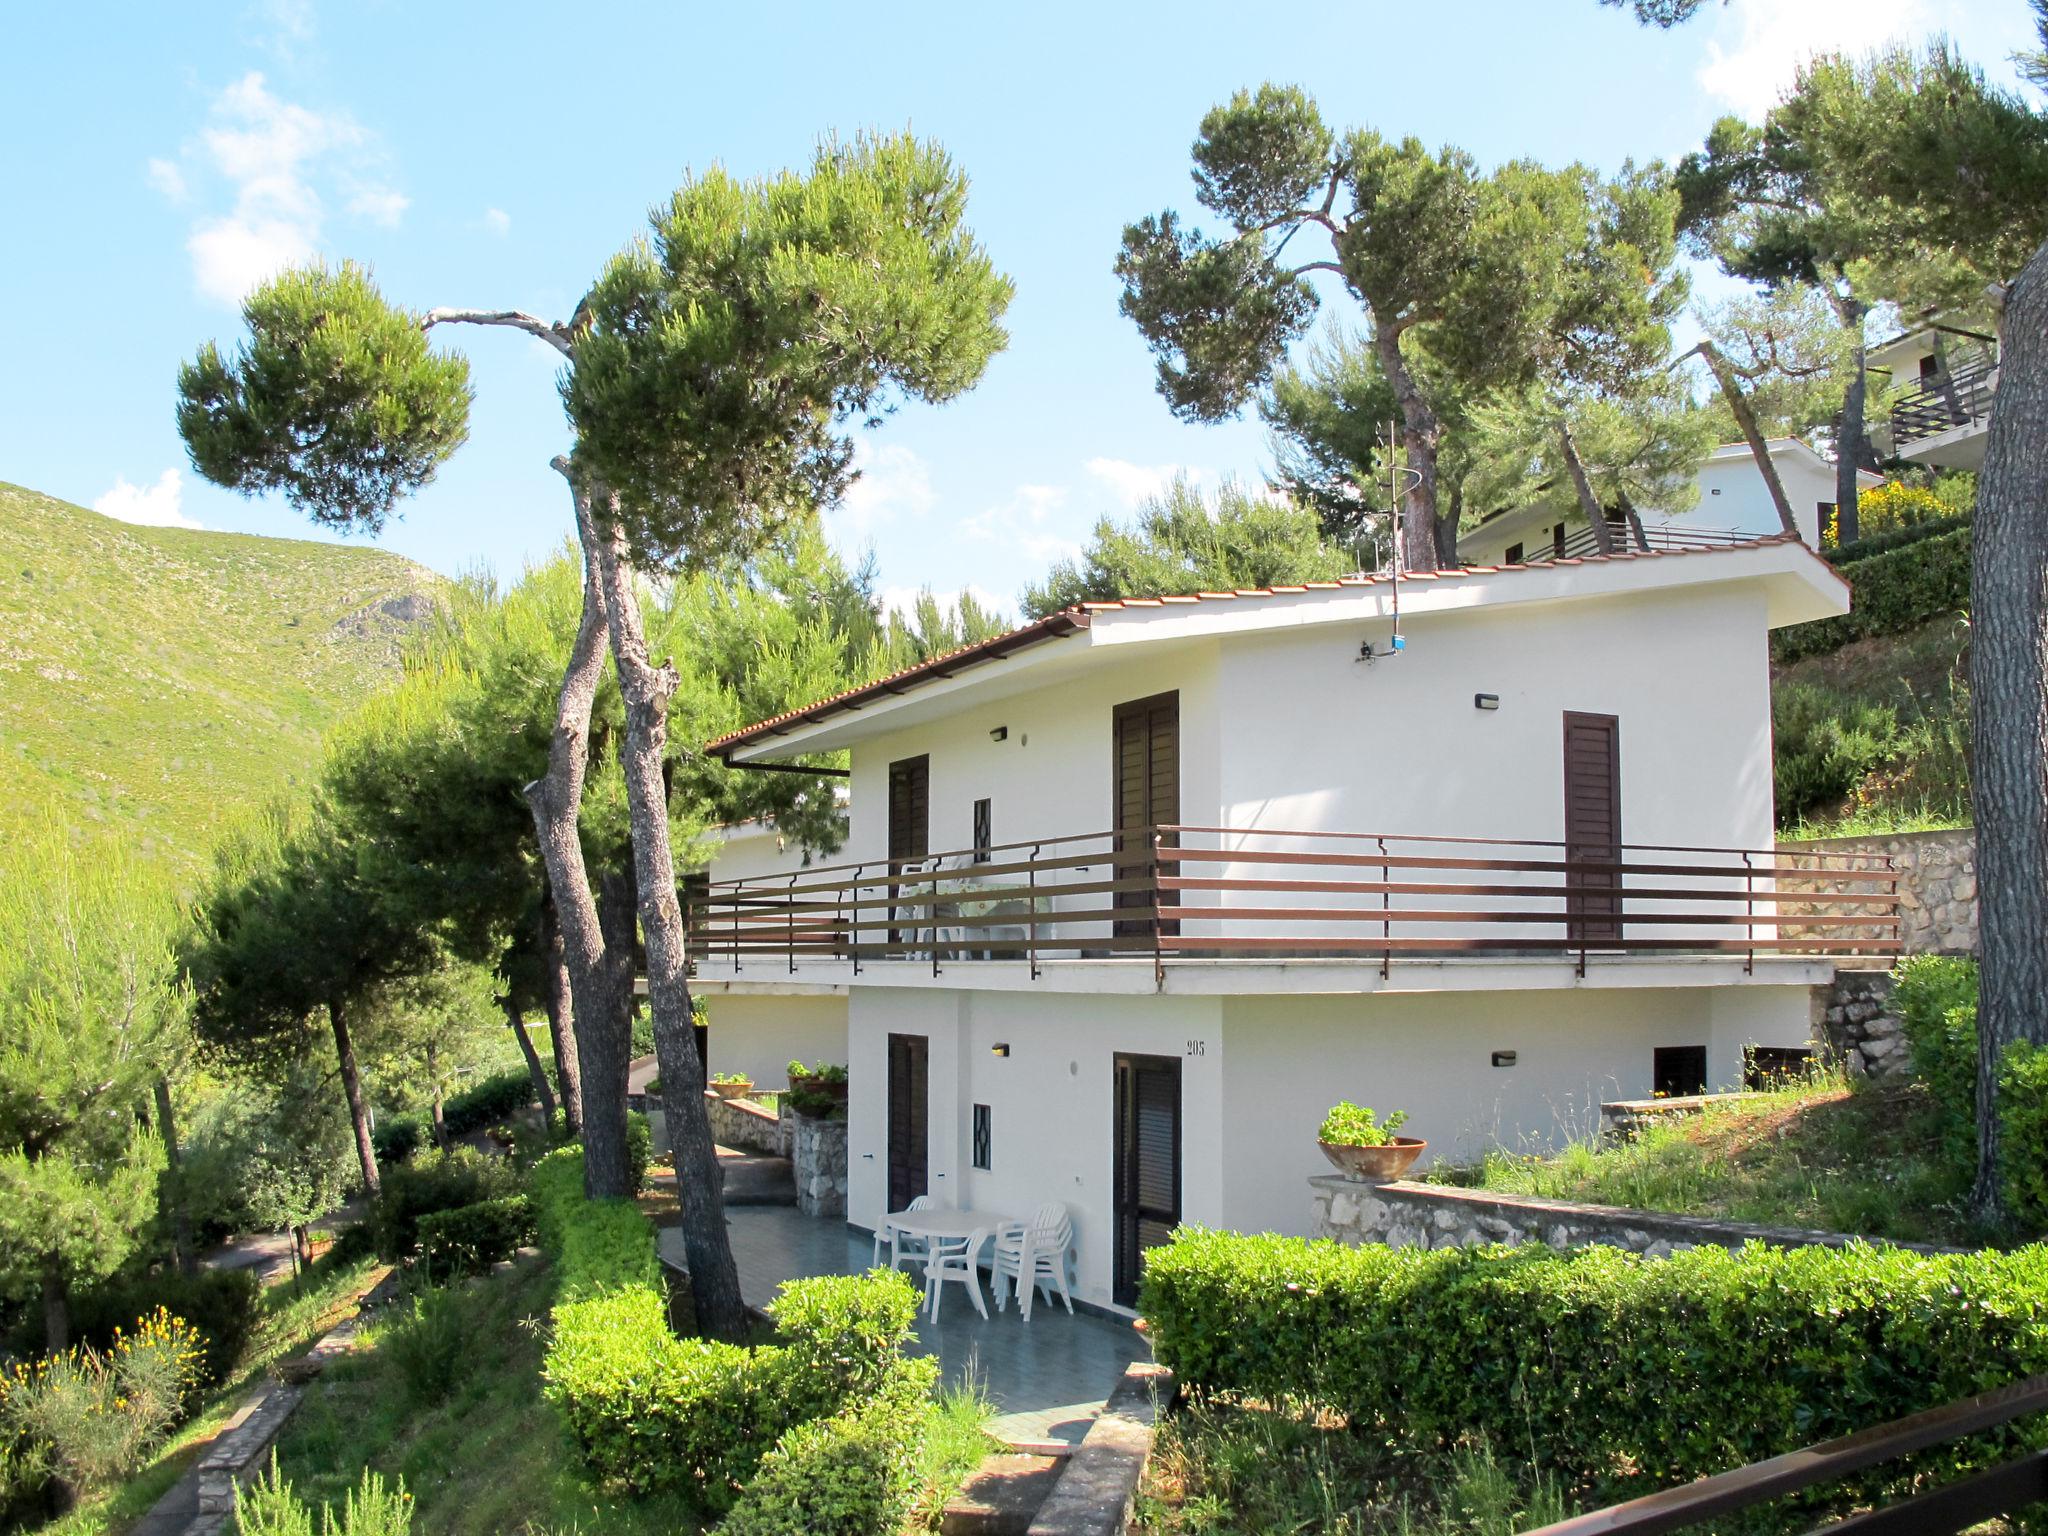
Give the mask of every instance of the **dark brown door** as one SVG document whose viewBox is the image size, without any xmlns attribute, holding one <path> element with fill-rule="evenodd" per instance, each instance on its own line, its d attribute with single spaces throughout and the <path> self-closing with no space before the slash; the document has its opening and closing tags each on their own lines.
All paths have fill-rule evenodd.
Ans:
<svg viewBox="0 0 2048 1536">
<path fill-rule="evenodd" d="M 1145 1250 L 1163 1243 L 1181 1220 L 1181 1063 L 1178 1058 L 1119 1054 L 1114 1059 L 1115 1131 L 1114 1201 L 1115 1214 L 1114 1300 L 1125 1307 L 1136 1304 Z"/>
<path fill-rule="evenodd" d="M 1565 843 L 1567 864 L 1612 865 L 1620 862 L 1622 853 L 1619 784 L 1618 720 L 1615 716 L 1568 712 L 1564 716 Z M 1622 938 L 1620 876 L 1606 868 L 1568 868 L 1566 875 L 1567 938 L 1573 944 L 1612 942 Z"/>
<path fill-rule="evenodd" d="M 889 768 L 888 831 L 888 856 L 893 874 L 924 860 L 929 852 L 929 757 L 922 755 L 892 763 Z M 920 885 L 909 888 L 904 901 L 891 907 L 892 919 L 919 926 L 925 909 L 914 900 L 927 889 Z M 888 942 L 894 944 L 906 941 L 912 936 L 892 924 Z"/>
<path fill-rule="evenodd" d="M 912 1200 L 928 1192 L 928 1037 L 892 1033 L 888 1037 L 887 1112 L 888 1192 L 887 1209 L 892 1212 L 906 1209 Z"/>
<path fill-rule="evenodd" d="M 1119 880 L 1144 874 L 1151 864 L 1151 831 L 1124 833 L 1125 829 L 1146 829 L 1178 823 L 1180 818 L 1179 785 L 1178 695 L 1170 692 L 1116 706 L 1114 714 L 1114 826 L 1117 830 L 1117 873 Z M 1116 908 L 1144 909 L 1146 916 L 1118 920 L 1113 929 L 1118 935 L 1152 935 L 1150 912 L 1155 900 L 1162 906 L 1175 904 L 1176 893 L 1135 890 L 1115 893 Z M 1177 925 L 1161 922 L 1162 933 L 1177 933 Z"/>
</svg>

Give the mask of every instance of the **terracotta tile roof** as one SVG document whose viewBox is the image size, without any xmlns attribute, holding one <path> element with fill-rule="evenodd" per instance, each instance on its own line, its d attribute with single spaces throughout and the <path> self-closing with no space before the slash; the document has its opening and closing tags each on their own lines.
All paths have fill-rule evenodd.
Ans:
<svg viewBox="0 0 2048 1536">
<path fill-rule="evenodd" d="M 965 668 L 1000 659 L 1032 645 L 1087 629 L 1094 614 L 1123 610 L 1141 610 L 1391 585 L 1393 577 L 1381 573 L 1266 587 L 1084 602 L 982 642 L 944 653 L 874 681 L 756 723 L 706 742 L 704 751 L 724 757 L 739 748 L 840 713 L 852 712 L 879 698 L 899 695 L 924 682 L 950 677 Z M 1781 534 L 1738 543 L 1617 552 L 1507 566 L 1480 565 L 1403 573 L 1403 585 L 1549 569 L 1712 555 L 1733 550 L 1800 542 L 1795 535 Z"/>
</svg>

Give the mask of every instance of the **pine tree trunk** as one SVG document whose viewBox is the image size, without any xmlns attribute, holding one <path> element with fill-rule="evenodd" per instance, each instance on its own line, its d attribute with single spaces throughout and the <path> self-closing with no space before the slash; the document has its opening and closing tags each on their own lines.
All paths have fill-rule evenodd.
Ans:
<svg viewBox="0 0 2048 1536">
<path fill-rule="evenodd" d="M 52 1356 L 68 1348 L 70 1341 L 70 1315 L 68 1289 L 59 1257 L 53 1253 L 45 1258 L 41 1278 L 41 1293 L 46 1349 Z"/>
<path fill-rule="evenodd" d="M 1854 321 L 1854 339 L 1850 380 L 1845 391 L 1836 444 L 1837 545 L 1853 542 L 1859 535 L 1859 475 L 1869 454 L 1867 434 L 1867 376 L 1861 314 Z"/>
<path fill-rule="evenodd" d="M 180 1272 L 189 1275 L 197 1272 L 188 1208 L 187 1194 L 181 1178 L 181 1158 L 170 1086 L 167 1078 L 159 1077 L 154 1087 L 157 1127 L 164 1148 L 166 1163 L 165 1175 L 159 1182 L 159 1205 L 171 1232 L 174 1258 Z"/>
<path fill-rule="evenodd" d="M 625 703 L 626 732 L 621 756 L 631 817 L 639 910 L 664 1109 L 682 1208 L 682 1228 L 700 1331 L 714 1337 L 736 1340 L 746 1336 L 747 1319 L 726 1228 L 719 1167 L 703 1094 L 692 1087 L 704 1079 L 695 1040 L 686 964 L 685 933 L 670 842 L 664 766 L 668 701 L 677 683 L 673 667 L 649 661 L 626 542 L 614 523 L 599 554 L 614 664 Z"/>
<path fill-rule="evenodd" d="M 2048 245 L 2037 251 L 2009 290 L 2001 323 L 2001 376 L 1978 480 L 1974 532 L 1970 658 L 1974 812 L 1978 835 L 1979 947 L 1978 1172 L 1971 1205 L 1984 1220 L 1998 1221 L 2005 1209 L 2000 1161 L 1999 1068 L 2013 1042 L 2048 1043 L 2048 821 Z"/>
<path fill-rule="evenodd" d="M 1592 488 L 1567 420 L 1562 417 L 1557 421 L 1560 448 L 1574 486 L 1581 509 L 1592 529 L 1597 550 L 1602 555 L 1612 554 L 1614 550 L 1612 531 L 1605 512 Z"/>
<path fill-rule="evenodd" d="M 546 1124 L 552 1124 L 556 1107 L 554 1094 L 520 1011 L 509 994 L 504 1001 L 508 1023 L 520 1048 Z"/>
<path fill-rule="evenodd" d="M 1439 568 L 1437 535 L 1438 455 L 1442 424 L 1423 397 L 1400 349 L 1400 332 L 1374 322 L 1374 350 L 1377 361 L 1393 389 L 1402 414 L 1402 431 L 1407 467 L 1412 479 L 1401 498 L 1401 533 L 1402 563 L 1407 570 L 1434 570 Z"/>
<path fill-rule="evenodd" d="M 1748 444 L 1780 518 L 1782 531 L 1795 537 L 1802 537 L 1793 511 L 1751 403 L 1742 388 L 1740 377 L 1724 353 L 1712 341 L 1704 341 L 1695 349 L 1708 364 Z"/>
<path fill-rule="evenodd" d="M 632 1194 L 627 1148 L 627 1093 L 630 1071 L 635 944 L 635 893 L 632 868 L 628 867 L 606 871 L 600 878 L 596 904 L 605 959 L 600 995 L 594 1005 L 577 1007 L 574 1021 L 585 1093 L 582 1139 L 585 1150 L 585 1192 L 592 1198 L 622 1197 Z"/>
<path fill-rule="evenodd" d="M 542 964 L 545 976 L 550 1037 L 566 1130 L 570 1138 L 581 1136 L 582 1102 L 580 1067 L 573 1025 L 572 996 L 563 943 L 550 889 L 544 890 L 540 916 Z"/>
<path fill-rule="evenodd" d="M 329 999 L 328 1011 L 337 1053 L 338 1066 L 346 1098 L 361 1169 L 365 1194 L 373 1198 L 381 1194 L 381 1185 L 371 1132 L 370 1123 L 354 1050 L 342 1003 L 337 999 Z"/>
<path fill-rule="evenodd" d="M 587 764 L 591 715 L 604 664 L 605 619 L 602 594 L 595 571 L 589 497 L 575 481 L 568 459 L 557 457 L 553 466 L 569 480 L 585 565 L 584 606 L 559 695 L 546 774 L 526 787 L 561 940 L 575 1030 L 602 1029 L 600 1021 L 612 1011 L 610 981 L 596 901 L 590 888 L 578 828 L 578 816 Z M 585 1192 L 593 1198 L 625 1192 L 593 1182 L 589 1147 L 586 1142 Z M 588 1099 L 580 1103 L 581 1119 L 588 1119 Z"/>
<path fill-rule="evenodd" d="M 1645 528 L 1638 508 L 1624 488 L 1617 491 L 1618 502 L 1637 549 L 1646 552 L 1650 549 Z"/>
<path fill-rule="evenodd" d="M 1463 563 L 1458 550 L 1458 541 L 1463 511 L 1463 485 L 1461 480 L 1452 488 L 1442 514 L 1436 521 L 1436 547 L 1439 569 L 1456 569 Z"/>
</svg>

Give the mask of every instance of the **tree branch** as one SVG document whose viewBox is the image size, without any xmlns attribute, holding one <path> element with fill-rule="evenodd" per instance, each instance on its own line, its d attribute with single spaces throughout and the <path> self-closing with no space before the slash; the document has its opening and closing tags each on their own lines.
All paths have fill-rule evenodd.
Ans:
<svg viewBox="0 0 2048 1536">
<path fill-rule="evenodd" d="M 569 328 L 547 322 L 526 313 L 514 310 L 487 310 L 444 307 L 428 311 L 421 323 L 422 330 L 427 330 L 438 324 L 470 324 L 508 327 L 523 331 L 545 341 L 566 357 L 573 357 Z"/>
<path fill-rule="evenodd" d="M 1311 271 L 1328 271 L 1341 276 L 1345 275 L 1344 268 L 1338 263 L 1327 259 L 1309 262 L 1286 270 L 1286 276 L 1297 277 Z"/>
</svg>

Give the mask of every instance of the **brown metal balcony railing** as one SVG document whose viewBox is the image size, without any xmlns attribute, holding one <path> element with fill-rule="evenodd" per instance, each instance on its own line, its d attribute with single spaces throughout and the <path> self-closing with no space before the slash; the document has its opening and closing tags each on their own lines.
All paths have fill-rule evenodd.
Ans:
<svg viewBox="0 0 2048 1536">
<path fill-rule="evenodd" d="M 1895 400 L 1890 415 L 1893 451 L 1900 452 L 1909 444 L 1987 418 L 1997 384 L 1998 365 L 1986 358 L 1937 375 Z"/>
<path fill-rule="evenodd" d="M 1714 548 L 1751 543 L 1778 535 L 1661 524 L 1645 524 L 1640 541 L 1627 523 L 1610 521 L 1612 548 L 1618 553 Z M 1601 551 L 1595 530 L 1587 525 L 1568 535 L 1562 544 L 1541 545 L 1526 555 L 1522 564 L 1540 564 L 1599 555 Z"/>
<path fill-rule="evenodd" d="M 701 969 L 807 962 L 910 960 L 930 963 L 1026 960 L 1035 979 L 1043 959 L 1149 959 L 1156 968 L 1201 959 L 1377 961 L 1384 976 L 1396 960 L 1474 956 L 1563 957 L 1584 970 L 1589 956 L 1696 955 L 1890 955 L 1900 948 L 1896 870 L 1880 855 L 1648 845 L 1570 848 L 1559 842 L 1161 825 L 1038 840 L 901 861 L 869 860 L 709 885 L 691 902 L 691 943 Z"/>
</svg>

